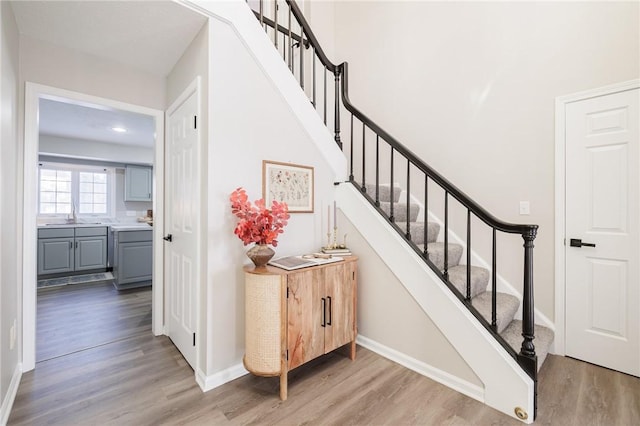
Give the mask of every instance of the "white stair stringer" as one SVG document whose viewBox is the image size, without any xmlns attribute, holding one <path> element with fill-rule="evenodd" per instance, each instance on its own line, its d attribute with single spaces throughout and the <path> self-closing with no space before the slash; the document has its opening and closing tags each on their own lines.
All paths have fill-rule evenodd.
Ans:
<svg viewBox="0 0 640 426">
<path fill-rule="evenodd" d="M 534 405 L 534 382 L 520 366 L 457 298 L 416 252 L 409 247 L 401 236 L 390 227 L 386 221 L 365 198 L 361 196 L 353 185 L 344 183 L 336 188 L 336 198 L 338 206 L 349 219 L 403 285 L 424 312 L 437 326 L 485 386 L 482 402 L 518 420 L 514 411 L 516 407 L 522 408 L 528 415 L 527 424 L 533 422 Z"/>
</svg>

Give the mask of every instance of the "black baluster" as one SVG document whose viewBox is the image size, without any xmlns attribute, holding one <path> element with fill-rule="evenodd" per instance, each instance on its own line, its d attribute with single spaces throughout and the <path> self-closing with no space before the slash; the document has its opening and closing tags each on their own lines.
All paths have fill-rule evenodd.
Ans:
<svg viewBox="0 0 640 426">
<path fill-rule="evenodd" d="M 394 214 L 394 199 L 395 201 L 394 192 L 394 149 L 391 145 L 390 162 L 390 185 L 391 183 L 390 190 L 390 214 L 389 219 L 392 223 L 395 221 Z"/>
<path fill-rule="evenodd" d="M 445 191 L 444 210 L 444 251 L 444 267 L 443 274 L 445 281 L 448 281 L 448 191 Z"/>
<path fill-rule="evenodd" d="M 259 20 L 262 27 L 264 25 L 264 21 L 263 4 L 263 0 L 260 0 L 259 5 Z"/>
<path fill-rule="evenodd" d="M 327 122 L 327 69 L 328 68 L 324 67 L 324 106 L 323 104 L 324 113 L 323 118 L 324 116 L 324 123 L 326 126 Z"/>
<path fill-rule="evenodd" d="M 497 229 L 493 228 L 492 259 L 492 314 L 491 321 L 492 329 L 497 333 L 497 301 L 496 297 L 497 289 L 497 249 L 496 234 L 496 230 Z"/>
<path fill-rule="evenodd" d="M 278 7 L 277 0 L 274 0 L 274 42 L 276 49 L 277 51 L 278 49 Z"/>
<path fill-rule="evenodd" d="M 424 257 L 428 259 L 428 218 L 429 220 L 428 213 L 428 176 L 425 172 L 424 200 L 424 225 L 425 223 L 424 232 Z"/>
<path fill-rule="evenodd" d="M 354 180 L 354 176 L 353 172 L 354 168 L 354 149 L 353 128 L 354 123 L 353 118 L 353 112 L 351 115 L 350 136 L 350 172 L 349 179 L 352 183 Z"/>
<path fill-rule="evenodd" d="M 409 159 L 407 159 L 407 165 L 406 188 L 406 238 L 411 241 L 410 222 L 410 196 L 411 198 L 410 189 L 410 166 L 411 164 Z"/>
<path fill-rule="evenodd" d="M 305 51 L 304 44 L 304 30 L 301 26 L 301 38 L 299 43 L 300 61 L 300 70 L 299 74 L 300 76 L 300 84 L 303 91 L 304 91 L 304 55 Z"/>
<path fill-rule="evenodd" d="M 335 118 L 334 122 L 335 140 L 342 151 L 342 144 L 340 136 L 340 99 L 339 94 L 340 72 L 337 66 L 334 72 L 335 80 L 335 95 L 334 99 L 335 105 Z"/>
<path fill-rule="evenodd" d="M 292 35 L 292 28 L 291 30 L 292 24 L 291 20 L 292 16 L 292 13 L 291 8 L 289 5 L 288 24 L 288 33 L 289 41 L 288 45 L 289 53 L 289 58 L 288 65 L 292 73 L 295 75 L 293 68 L 293 56 Z"/>
<path fill-rule="evenodd" d="M 471 212 L 468 208 L 467 215 L 467 254 L 466 283 L 466 300 L 470 301 L 471 297 Z"/>
<path fill-rule="evenodd" d="M 365 133 L 366 127 L 364 121 L 362 124 L 362 192 L 366 192 L 366 174 L 365 176 L 366 170 L 366 137 Z"/>
<path fill-rule="evenodd" d="M 379 195 L 379 136 L 380 135 L 376 134 L 376 171 L 375 177 L 376 175 L 376 180 L 375 187 L 376 185 L 375 198 L 375 204 L 378 208 L 380 206 Z"/>
<path fill-rule="evenodd" d="M 314 46 L 313 51 L 313 57 L 312 78 L 312 103 L 315 109 L 316 107 L 317 109 L 316 96 L 316 50 Z"/>
</svg>

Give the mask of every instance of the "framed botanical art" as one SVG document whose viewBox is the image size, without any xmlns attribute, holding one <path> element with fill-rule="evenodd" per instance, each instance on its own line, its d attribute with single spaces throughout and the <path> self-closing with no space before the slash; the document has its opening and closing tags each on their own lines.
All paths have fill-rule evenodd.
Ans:
<svg viewBox="0 0 640 426">
<path fill-rule="evenodd" d="M 290 213 L 310 213 L 314 211 L 314 171 L 313 167 L 263 160 L 263 197 L 268 207 L 274 200 L 280 202 L 286 202 Z"/>
</svg>

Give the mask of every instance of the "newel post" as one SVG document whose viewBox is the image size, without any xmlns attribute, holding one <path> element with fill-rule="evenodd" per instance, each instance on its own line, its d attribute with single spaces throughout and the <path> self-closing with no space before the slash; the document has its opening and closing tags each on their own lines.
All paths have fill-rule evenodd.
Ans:
<svg viewBox="0 0 640 426">
<path fill-rule="evenodd" d="M 335 140 L 340 149 L 342 150 L 342 144 L 340 136 L 340 95 L 339 91 L 341 67 L 337 65 L 334 70 L 335 84 L 335 122 Z"/>
<path fill-rule="evenodd" d="M 520 352 L 518 355 L 518 360 L 520 364 L 533 380 L 534 384 L 534 421 L 537 413 L 537 357 L 533 341 L 535 337 L 535 333 L 534 329 L 535 323 L 534 300 L 533 277 L 533 254 L 534 242 L 537 232 L 537 226 L 532 226 L 523 234 L 524 244 L 524 280 L 523 303 L 522 334 L 523 340 Z"/>
</svg>

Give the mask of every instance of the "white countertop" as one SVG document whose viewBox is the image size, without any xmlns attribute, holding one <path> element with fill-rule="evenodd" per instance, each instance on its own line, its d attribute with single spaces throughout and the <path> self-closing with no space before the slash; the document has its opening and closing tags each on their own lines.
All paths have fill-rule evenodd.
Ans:
<svg viewBox="0 0 640 426">
<path fill-rule="evenodd" d="M 106 227 L 110 226 L 109 224 L 97 223 L 78 223 L 74 224 L 44 224 L 38 225 L 38 228 L 68 228 L 89 227 Z"/>
<path fill-rule="evenodd" d="M 117 232 L 121 231 L 144 230 L 152 230 L 151 226 L 145 223 L 140 223 L 136 224 L 122 224 L 110 225 L 109 227 L 111 231 L 115 231 Z"/>
</svg>

